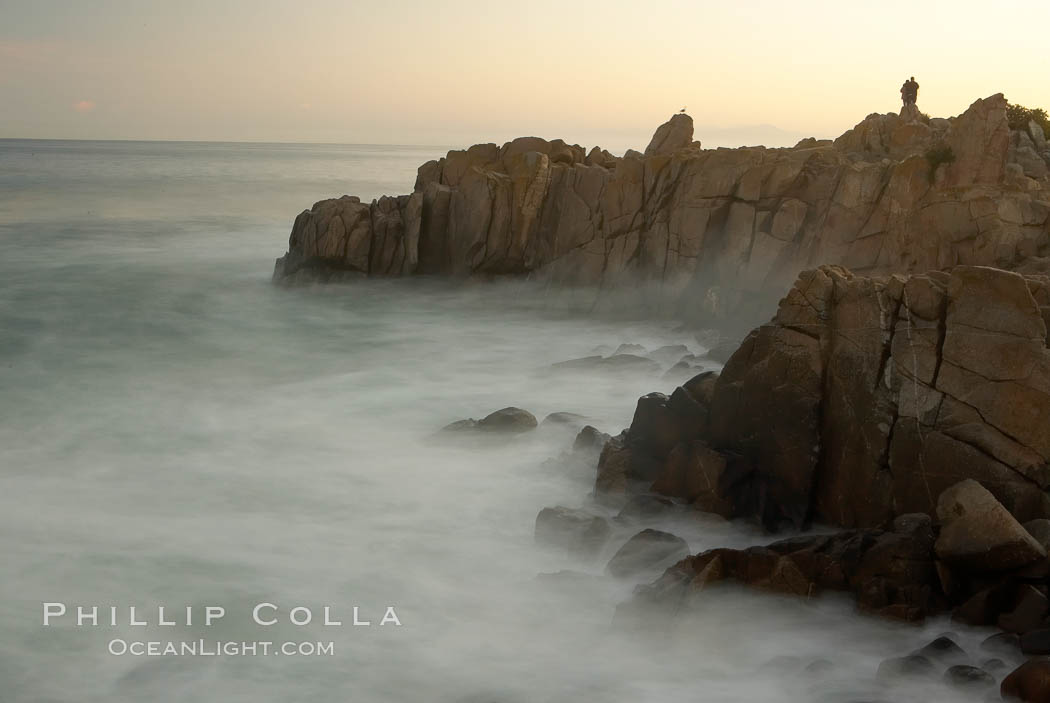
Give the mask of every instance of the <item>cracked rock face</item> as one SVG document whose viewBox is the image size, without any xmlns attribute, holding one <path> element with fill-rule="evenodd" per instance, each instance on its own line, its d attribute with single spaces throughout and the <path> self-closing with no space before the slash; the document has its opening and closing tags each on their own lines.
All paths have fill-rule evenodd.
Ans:
<svg viewBox="0 0 1050 703">
<path fill-rule="evenodd" d="M 1028 132 L 1010 132 L 1002 94 L 977 101 L 960 117 L 923 122 L 874 113 L 832 143 L 804 140 L 791 149 L 751 148 L 703 150 L 692 139 L 692 119 L 678 114 L 658 130 L 645 153 L 616 157 L 605 151 L 527 136 L 502 145 L 480 144 L 421 165 L 412 194 L 383 197 L 369 204 L 348 196 L 319 202 L 295 219 L 287 254 L 277 261 L 273 277 L 280 282 L 340 278 L 350 274 L 378 276 L 441 274 L 460 277 L 526 274 L 554 283 L 614 286 L 645 280 L 657 283 L 693 315 L 736 317 L 751 305 L 755 314 L 777 295 L 803 270 L 823 264 L 840 264 L 860 273 L 920 272 L 962 263 L 1014 268 L 1033 258 L 1050 255 L 1050 176 L 1045 176 L 1045 155 Z M 950 149 L 954 160 L 931 161 L 927 154 L 933 148 Z"/>
<path fill-rule="evenodd" d="M 770 323 L 754 330 L 731 357 L 717 381 L 707 377 L 703 394 L 688 383 L 670 397 L 652 393 L 640 401 L 631 428 L 604 451 L 598 474 L 598 491 L 625 490 L 649 480 L 652 489 L 728 516 L 757 516 L 771 529 L 786 523 L 799 527 L 812 520 L 851 527 L 872 527 L 907 513 L 935 514 L 940 493 L 967 478 L 982 484 L 1019 522 L 1050 516 L 1050 360 L 1046 320 L 1050 311 L 1050 278 L 970 265 L 914 276 L 860 277 L 842 268 L 827 266 L 801 273 Z M 676 394 L 693 402 L 671 403 Z"/>
</svg>

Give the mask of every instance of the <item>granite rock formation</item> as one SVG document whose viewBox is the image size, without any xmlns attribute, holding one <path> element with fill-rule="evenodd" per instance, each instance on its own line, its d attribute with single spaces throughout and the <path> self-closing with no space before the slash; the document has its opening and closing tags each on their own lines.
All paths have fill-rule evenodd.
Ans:
<svg viewBox="0 0 1050 703">
<path fill-rule="evenodd" d="M 750 294 L 778 295 L 801 270 L 822 264 L 839 264 L 861 273 L 917 272 L 964 264 L 1015 268 L 1034 257 L 1050 255 L 1050 185 L 1046 139 L 1038 129 L 1010 131 L 1002 94 L 976 101 L 962 116 L 930 120 L 921 115 L 872 114 L 833 142 L 808 139 L 791 148 L 702 149 L 692 138 L 692 119 L 679 114 L 658 129 L 644 155 L 631 151 L 626 156 L 528 136 L 502 145 L 480 144 L 421 165 L 412 194 L 382 197 L 369 204 L 349 196 L 319 202 L 295 219 L 287 253 L 277 261 L 273 278 L 281 282 L 325 280 L 349 274 L 483 276 L 526 274 L 555 283 L 610 286 L 630 280 L 655 282 L 695 317 L 737 314 Z"/>
<path fill-rule="evenodd" d="M 595 493 L 614 502 L 633 492 L 655 491 L 727 517 L 752 516 L 772 529 L 787 525 L 801 527 L 813 521 L 849 527 L 875 527 L 907 512 L 937 515 L 937 500 L 945 489 L 968 478 L 985 487 L 1020 523 L 1050 515 L 1050 352 L 1046 327 L 1050 316 L 1050 278 L 970 265 L 914 276 L 862 277 L 835 266 L 802 272 L 771 322 L 752 331 L 719 374 L 703 373 L 667 395 L 655 392 L 640 399 L 630 428 L 607 443 L 599 461 Z"/>
</svg>

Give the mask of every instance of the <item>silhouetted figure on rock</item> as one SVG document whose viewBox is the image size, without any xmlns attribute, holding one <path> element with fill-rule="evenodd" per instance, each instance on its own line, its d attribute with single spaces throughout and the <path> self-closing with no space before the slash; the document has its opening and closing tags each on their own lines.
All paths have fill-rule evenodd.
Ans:
<svg viewBox="0 0 1050 703">
<path fill-rule="evenodd" d="M 911 105 L 915 105 L 917 101 L 917 97 L 919 86 L 912 75 L 907 81 L 905 81 L 900 90 L 904 106 Z"/>
</svg>

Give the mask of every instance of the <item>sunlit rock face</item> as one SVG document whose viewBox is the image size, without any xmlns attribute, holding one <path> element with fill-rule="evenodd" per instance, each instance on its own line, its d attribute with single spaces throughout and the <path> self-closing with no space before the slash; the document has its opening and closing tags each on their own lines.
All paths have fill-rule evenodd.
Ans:
<svg viewBox="0 0 1050 703">
<path fill-rule="evenodd" d="M 835 263 L 860 273 L 918 272 L 962 264 L 992 265 L 1010 269 L 1029 259 L 1050 254 L 1047 225 L 1050 200 L 1045 154 L 1028 132 L 1010 133 L 1005 100 L 1001 94 L 977 101 L 958 118 L 931 120 L 920 114 L 872 114 L 833 142 L 804 140 L 793 148 L 702 149 L 693 139 L 691 118 L 681 113 L 659 128 L 644 155 L 634 151 L 619 159 L 605 151 L 527 136 L 502 145 L 480 144 L 421 165 L 413 193 L 364 203 L 352 197 L 321 201 L 295 219 L 287 254 L 276 261 L 275 281 L 325 280 L 354 273 L 381 276 L 436 274 L 466 277 L 528 274 L 557 284 L 610 286 L 641 281 L 656 282 L 693 314 L 732 316 L 753 293 L 777 297 L 803 268 Z"/>
<path fill-rule="evenodd" d="M 599 463 L 595 491 L 612 498 L 639 490 L 657 492 L 730 517 L 755 516 L 771 528 L 820 522 L 851 527 L 875 527 L 906 513 L 936 514 L 938 497 L 951 485 L 970 478 L 983 486 L 1020 522 L 1050 516 L 1050 353 L 1046 323 L 1050 317 L 1050 277 L 968 265 L 925 274 L 861 277 L 836 266 L 804 271 L 781 302 L 773 321 L 752 331 L 718 374 L 701 374 L 667 396 L 656 392 L 640 398 L 631 427 L 606 445 Z"/>
</svg>

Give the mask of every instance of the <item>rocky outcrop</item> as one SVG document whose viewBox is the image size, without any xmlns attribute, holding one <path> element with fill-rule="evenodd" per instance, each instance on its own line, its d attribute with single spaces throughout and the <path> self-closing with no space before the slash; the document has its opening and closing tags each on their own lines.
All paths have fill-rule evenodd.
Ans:
<svg viewBox="0 0 1050 703">
<path fill-rule="evenodd" d="M 803 272 L 770 323 L 752 331 L 719 374 L 701 374 L 668 396 L 654 392 L 640 399 L 630 428 L 607 444 L 599 461 L 595 492 L 608 498 L 652 490 L 729 517 L 755 516 L 770 528 L 805 525 L 812 520 L 850 527 L 876 527 L 903 513 L 937 514 L 937 499 L 946 488 L 968 478 L 980 483 L 1020 522 L 1050 516 L 1050 352 L 1046 328 L 1050 313 L 1050 277 L 961 265 L 951 270 L 911 276 L 861 277 L 834 266 Z"/>
<path fill-rule="evenodd" d="M 681 113 L 673 116 L 670 120 L 659 127 L 652 138 L 644 153 L 645 157 L 651 156 L 671 154 L 681 149 L 691 145 L 694 131 L 692 118 L 688 114 Z M 696 146 L 700 146 L 698 142 Z"/>
<path fill-rule="evenodd" d="M 956 514 L 938 524 L 922 513 L 901 516 L 883 528 L 854 529 L 828 535 L 804 535 L 745 549 L 716 548 L 682 559 L 650 584 L 639 587 L 622 611 L 642 615 L 653 613 L 676 614 L 691 607 L 712 584 L 731 580 L 756 589 L 809 598 L 830 590 L 851 593 L 861 611 L 886 617 L 912 621 L 951 611 L 954 621 L 976 626 L 996 625 L 1006 631 L 986 643 L 990 649 L 1038 655 L 1050 652 L 1047 591 L 1050 574 L 1050 558 L 1018 524 L 1010 522 L 1009 514 L 990 494 L 973 481 L 963 481 L 941 495 L 940 506 Z M 962 654 L 954 642 L 940 638 L 912 655 L 955 665 L 969 662 L 951 660 L 953 653 Z M 903 658 L 893 665 L 910 663 Z M 961 552 L 950 547 L 963 545 Z"/>
<path fill-rule="evenodd" d="M 658 130 L 644 156 L 635 151 L 620 159 L 606 152 L 528 136 L 502 145 L 480 144 L 421 165 L 413 193 L 364 203 L 352 197 L 321 201 L 295 219 L 286 255 L 277 261 L 273 277 L 282 283 L 350 275 L 397 276 L 420 274 L 483 276 L 526 274 L 554 283 L 610 286 L 639 278 L 656 282 L 692 316 L 718 316 L 740 311 L 749 294 L 779 295 L 800 270 L 822 264 L 840 264 L 865 273 L 924 271 L 963 263 L 1011 268 L 1034 255 L 1047 254 L 1050 183 L 1044 173 L 1047 157 L 1029 133 L 1009 130 L 1003 95 L 978 100 L 958 118 L 925 120 L 895 114 L 871 115 L 832 143 L 805 140 L 791 149 L 746 148 L 705 150 L 692 140 L 692 119 L 678 114 Z"/>
<path fill-rule="evenodd" d="M 942 596 L 930 544 L 914 536 L 879 530 L 859 530 L 830 535 L 791 538 L 762 547 L 753 547 L 742 550 L 718 548 L 682 560 L 650 585 L 639 588 L 625 610 L 655 608 L 673 612 L 686 608 L 710 585 L 724 581 L 737 581 L 753 588 L 809 598 L 827 591 L 845 591 L 854 593 L 862 610 L 896 619 L 917 620 L 945 610 L 948 602 Z"/>
</svg>

